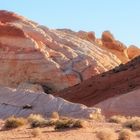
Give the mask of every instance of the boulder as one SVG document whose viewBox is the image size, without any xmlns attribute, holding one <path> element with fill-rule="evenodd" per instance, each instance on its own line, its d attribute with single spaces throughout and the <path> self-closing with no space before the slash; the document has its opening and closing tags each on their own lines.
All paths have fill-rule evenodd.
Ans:
<svg viewBox="0 0 140 140">
<path fill-rule="evenodd" d="M 113 35 L 110 31 L 104 31 L 102 34 L 102 41 L 105 42 L 113 42 L 115 39 Z"/>
<path fill-rule="evenodd" d="M 112 53 L 118 57 L 121 61 L 123 63 L 125 63 L 129 61 L 129 60 L 128 56 L 126 52 L 127 48 L 123 43 L 115 39 L 113 35 L 108 31 L 104 31 L 102 34 L 102 39 L 101 37 L 102 45 L 99 46 L 103 48 L 104 48 L 108 51 Z M 98 40 L 97 44 L 99 42 Z"/>
<path fill-rule="evenodd" d="M 81 31 L 77 32 L 78 37 L 80 37 L 80 38 L 88 41 L 92 43 L 94 43 L 96 39 L 95 34 L 94 32 L 90 32 Z"/>
<path fill-rule="evenodd" d="M 128 47 L 127 52 L 129 59 L 132 59 L 140 55 L 140 49 L 137 47 L 133 45 L 132 45 Z"/>
</svg>

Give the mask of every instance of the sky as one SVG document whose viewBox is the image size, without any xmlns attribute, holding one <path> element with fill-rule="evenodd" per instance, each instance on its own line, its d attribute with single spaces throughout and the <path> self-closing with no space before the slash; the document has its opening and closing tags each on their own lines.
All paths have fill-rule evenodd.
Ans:
<svg viewBox="0 0 140 140">
<path fill-rule="evenodd" d="M 140 0 L 0 0 L 0 10 L 6 10 L 15 12 L 32 20 L 37 22 L 50 28 L 69 28 L 76 31 L 81 30 L 89 31 L 93 31 L 95 32 L 97 37 L 100 37 L 102 32 L 106 30 L 110 31 L 114 34 L 115 38 L 121 41 L 127 45 L 128 46 L 132 44 L 136 45 L 136 46 L 140 47 Z"/>
</svg>

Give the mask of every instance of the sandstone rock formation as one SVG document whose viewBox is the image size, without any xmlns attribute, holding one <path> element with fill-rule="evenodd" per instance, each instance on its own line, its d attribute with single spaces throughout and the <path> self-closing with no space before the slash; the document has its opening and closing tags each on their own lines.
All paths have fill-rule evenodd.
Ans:
<svg viewBox="0 0 140 140">
<path fill-rule="evenodd" d="M 102 45 L 101 47 L 103 47 L 107 49 L 109 51 L 110 51 L 118 57 L 122 62 L 123 63 L 125 63 L 129 61 L 129 59 L 126 51 L 127 49 L 127 47 L 122 43 L 114 38 L 114 36 L 108 31 L 104 31 L 102 34 L 102 39 L 101 37 Z"/>
<path fill-rule="evenodd" d="M 89 106 L 93 106 L 98 103 L 104 101 L 103 104 L 99 105 L 104 111 L 105 114 L 106 112 L 103 107 L 113 105 L 114 109 L 118 106 L 119 100 L 122 101 L 124 97 L 129 98 L 129 96 L 121 95 L 140 88 L 140 57 L 136 58 L 134 57 L 140 56 L 140 50 L 134 46 L 127 47 L 121 42 L 116 40 L 112 34 L 108 31 L 103 32 L 101 39 L 96 39 L 94 32 L 85 32 L 83 31 L 75 32 L 68 29 L 50 29 L 11 12 L 4 11 L 0 11 L 0 85 L 17 88 L 15 89 L 6 88 L 0 87 L 0 116 L 5 117 L 12 115 L 22 116 L 26 116 L 32 113 L 40 113 L 47 116 L 52 111 L 57 111 L 62 115 L 74 117 L 87 117 L 98 110 L 94 108 L 89 108 L 85 106 L 68 102 L 60 98 L 56 98 L 51 95 L 44 94 L 43 91 L 47 93 L 53 93 L 65 89 L 64 91 L 55 93 L 55 95 L 62 97 L 70 101 L 78 103 L 82 103 Z M 22 107 L 27 104 L 31 104 L 34 108 L 30 110 L 24 110 Z M 111 113 L 112 110 L 108 110 L 107 114 Z M 115 110 L 119 112 L 119 111 L 123 113 L 123 110 Z M 132 112 L 133 115 L 138 115 L 134 112 Z M 114 97 L 114 102 L 110 98 Z M 108 98 L 110 102 L 105 102 Z M 128 63 L 133 58 L 135 58 L 134 60 Z M 137 96 L 136 102 L 138 100 L 139 96 Z"/>
<path fill-rule="evenodd" d="M 95 33 L 93 32 L 80 31 L 76 32 L 69 29 L 65 29 L 67 28 L 63 29 L 58 29 L 56 30 L 62 31 L 66 33 L 74 35 L 84 40 L 88 41 L 92 43 L 95 43 L 96 39 Z"/>
<path fill-rule="evenodd" d="M 79 31 L 78 33 L 77 31 L 77 36 L 79 36 L 79 37 L 92 43 L 95 43 L 96 37 L 95 38 L 95 33 L 93 32 L 89 32 Z"/>
<path fill-rule="evenodd" d="M 115 39 L 112 33 L 108 31 L 104 31 L 102 34 L 102 41 L 103 43 L 110 42 L 114 42 Z"/>
<path fill-rule="evenodd" d="M 131 46 L 127 48 L 126 45 L 125 45 L 121 42 L 115 39 L 115 38 L 111 32 L 109 31 L 104 31 L 102 34 L 101 40 L 100 38 L 96 38 L 95 33 L 93 32 L 89 32 L 83 31 L 75 32 L 69 29 L 59 29 L 59 30 L 64 32 L 67 33 L 77 36 L 84 40 L 88 41 L 97 46 L 108 51 L 109 52 L 110 52 L 116 56 L 116 57 L 120 59 L 121 63 L 126 63 L 136 57 L 140 55 L 140 49 L 133 45 L 131 45 Z"/>
<path fill-rule="evenodd" d="M 31 114 L 41 114 L 44 116 L 50 116 L 52 112 L 57 112 L 62 116 L 78 118 L 91 118 L 94 114 L 95 113 L 100 113 L 100 109 L 95 108 L 93 107 L 89 108 L 84 105 L 79 104 L 75 104 L 67 101 L 61 98 L 56 98 L 49 94 L 43 93 L 43 92 L 40 94 L 25 90 L 21 90 L 21 91 L 14 89 L 4 87 L 0 87 L 0 117 L 1 119 L 6 118 L 13 115 L 18 116 L 27 116 Z M 30 108 L 25 108 L 26 105 L 30 105 L 32 107 Z"/>
<path fill-rule="evenodd" d="M 125 94 L 115 97 L 109 99 L 99 103 L 100 104 L 95 105 L 95 106 L 100 108 L 102 109 L 102 113 L 106 115 L 106 116 L 117 115 L 123 115 L 128 116 L 126 115 L 131 116 L 129 115 L 135 116 L 133 115 L 138 116 L 140 116 L 140 89 L 136 90 L 135 90 L 126 94 Z"/>
<path fill-rule="evenodd" d="M 40 84 L 44 86 L 53 90 L 52 92 L 76 85 L 82 81 L 87 79 L 94 75 L 107 71 L 119 65 L 121 62 L 116 56 L 102 48 L 84 39 L 82 39 L 76 34 L 59 30 L 55 30 L 49 29 L 47 27 L 39 25 L 25 18 L 11 12 L 4 11 L 0 11 L 0 73 L 0 84 L 5 86 L 16 87 L 22 82 Z M 94 35 L 92 32 L 87 34 L 88 39 L 94 40 Z"/>
<path fill-rule="evenodd" d="M 119 114 L 119 112 L 118 104 L 123 105 L 124 105 L 120 111 L 121 114 L 121 110 L 125 115 L 125 111 L 126 109 L 128 113 L 127 116 L 130 111 L 130 115 L 140 115 L 140 112 L 137 113 L 137 110 L 131 111 L 127 110 L 127 107 L 129 103 L 129 99 L 127 104 L 126 104 L 126 108 L 125 108 L 125 104 L 122 103 L 124 98 L 124 97 L 129 98 L 128 94 L 127 93 L 134 90 L 139 89 L 140 89 L 140 57 L 135 58 L 135 59 L 124 65 L 120 65 L 120 66 L 115 68 L 112 70 L 102 74 L 93 77 L 85 81 L 78 85 L 71 88 L 66 89 L 60 92 L 55 94 L 55 95 L 63 98 L 72 102 L 80 103 L 84 104 L 88 106 L 93 106 L 103 101 L 105 101 L 106 104 L 108 102 L 106 101 L 111 101 L 105 106 L 106 110 L 104 109 L 104 105 L 100 106 L 102 108 L 102 106 L 105 114 L 110 112 L 111 111 L 112 114 L 113 110 L 109 110 L 108 109 L 108 106 L 112 107 L 112 103 L 115 106 L 113 107 L 115 113 Z M 135 94 L 132 101 L 130 101 L 130 105 L 135 108 L 139 105 L 136 103 L 140 100 L 140 96 L 139 95 L 135 96 Z M 106 99 L 113 98 L 111 97 L 116 97 L 115 99 L 108 100 Z M 126 95 L 122 96 L 122 94 L 126 94 L 128 95 Z M 140 92 L 136 92 L 137 95 Z M 129 105 L 129 110 L 131 108 Z M 107 109 L 109 111 L 105 112 Z M 115 109 L 116 106 L 116 111 Z"/>
<path fill-rule="evenodd" d="M 128 47 L 127 52 L 129 59 L 132 59 L 138 56 L 140 56 L 140 49 L 133 45 L 132 45 Z"/>
</svg>

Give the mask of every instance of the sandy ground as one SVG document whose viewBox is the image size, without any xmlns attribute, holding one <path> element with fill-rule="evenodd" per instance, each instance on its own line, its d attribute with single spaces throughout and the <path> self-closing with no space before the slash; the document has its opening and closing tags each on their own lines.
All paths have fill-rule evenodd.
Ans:
<svg viewBox="0 0 140 140">
<path fill-rule="evenodd" d="M 122 129 L 120 125 L 118 124 L 105 123 L 89 122 L 87 126 L 85 128 L 75 129 L 68 129 L 57 131 L 52 127 L 39 128 L 39 131 L 42 133 L 36 137 L 35 138 L 32 134 L 32 131 L 34 131 L 34 129 L 31 129 L 30 126 L 26 126 L 15 129 L 3 131 L 2 129 L 0 132 L 0 140 L 99 140 L 96 136 L 96 131 L 97 131 L 103 128 L 109 128 L 114 129 L 115 132 L 118 132 Z M 132 139 L 133 140 L 140 140 L 140 136 L 138 137 L 139 136 L 134 136 Z M 3 125 L 3 122 L 1 122 L 1 129 Z M 136 133 L 134 134 L 139 133 L 140 135 L 140 132 L 134 132 Z"/>
</svg>

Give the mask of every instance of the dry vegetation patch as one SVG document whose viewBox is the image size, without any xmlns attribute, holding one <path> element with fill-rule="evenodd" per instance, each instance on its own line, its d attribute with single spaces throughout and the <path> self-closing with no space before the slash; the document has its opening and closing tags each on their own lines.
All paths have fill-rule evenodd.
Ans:
<svg viewBox="0 0 140 140">
<path fill-rule="evenodd" d="M 58 120 L 55 124 L 55 129 L 59 129 L 72 128 L 81 128 L 85 127 L 85 123 L 87 123 L 83 120 L 79 120 L 71 119 L 66 119 L 64 120 Z"/>
<path fill-rule="evenodd" d="M 31 128 L 42 127 L 52 126 L 55 125 L 56 120 L 55 122 L 55 120 L 51 120 L 43 118 L 41 115 L 31 114 L 28 118 L 28 120 L 31 126 Z"/>
<path fill-rule="evenodd" d="M 123 124 L 124 127 L 132 129 L 134 131 L 139 131 L 140 129 L 140 117 L 133 117 L 129 119 Z"/>
<path fill-rule="evenodd" d="M 123 129 L 119 134 L 119 140 L 132 140 L 132 138 L 134 135 L 132 131 L 128 129 Z"/>
<path fill-rule="evenodd" d="M 30 115 L 29 115 L 27 119 L 29 122 L 40 121 L 44 121 L 45 119 L 42 115 L 38 114 L 32 114 Z"/>
<path fill-rule="evenodd" d="M 96 135 L 99 140 L 116 140 L 116 134 L 113 130 L 108 128 L 106 128 L 99 130 L 96 134 Z"/>
<path fill-rule="evenodd" d="M 97 112 L 89 115 L 89 119 L 97 121 L 104 121 L 105 120 L 105 116 L 104 116 L 100 113 Z"/>
<path fill-rule="evenodd" d="M 13 116 L 9 118 L 5 121 L 4 128 L 5 129 L 10 129 L 17 128 L 26 124 L 27 123 L 26 119 L 22 118 L 18 118 Z"/>
<path fill-rule="evenodd" d="M 56 128 L 54 129 L 58 129 L 73 128 L 80 128 L 84 127 L 86 123 L 85 122 L 84 120 L 80 120 L 72 119 L 68 118 L 58 119 L 58 115 L 57 113 L 53 113 L 53 117 L 50 118 L 52 119 L 46 119 L 41 116 L 42 115 L 37 115 L 31 114 L 28 118 L 28 120 L 30 124 L 31 128 L 42 127 L 54 126 Z"/>
<path fill-rule="evenodd" d="M 113 116 L 109 118 L 108 122 L 115 123 L 123 123 L 127 121 L 127 118 L 125 116 L 115 115 L 117 116 Z"/>
</svg>

